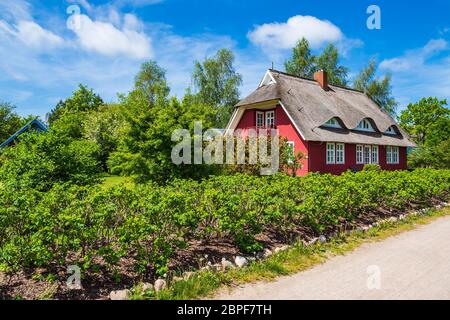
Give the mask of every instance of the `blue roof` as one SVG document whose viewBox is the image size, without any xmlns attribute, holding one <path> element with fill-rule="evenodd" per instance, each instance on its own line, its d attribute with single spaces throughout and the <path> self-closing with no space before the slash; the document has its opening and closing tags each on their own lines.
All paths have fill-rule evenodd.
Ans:
<svg viewBox="0 0 450 320">
<path fill-rule="evenodd" d="M 48 130 L 48 127 L 42 122 L 38 119 L 36 119 L 38 118 L 34 119 L 29 122 L 19 130 L 8 138 L 8 139 L 1 144 L 0 145 L 0 149 L 7 146 L 17 139 L 20 135 L 27 131 L 31 128 L 34 128 L 41 132 L 44 132 Z"/>
</svg>

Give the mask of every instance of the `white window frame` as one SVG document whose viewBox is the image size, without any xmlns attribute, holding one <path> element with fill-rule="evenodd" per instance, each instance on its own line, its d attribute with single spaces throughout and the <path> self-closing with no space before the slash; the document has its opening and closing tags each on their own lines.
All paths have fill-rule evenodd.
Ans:
<svg viewBox="0 0 450 320">
<path fill-rule="evenodd" d="M 335 164 L 336 162 L 336 156 L 335 152 L 336 148 L 335 147 L 335 143 L 327 143 L 326 146 L 326 164 Z"/>
<path fill-rule="evenodd" d="M 293 141 L 288 141 L 287 140 L 286 145 L 289 147 L 292 152 L 293 153 L 289 155 L 292 157 L 296 156 L 295 155 L 295 142 Z M 293 163 L 293 162 L 290 158 L 288 161 L 289 164 Z"/>
<path fill-rule="evenodd" d="M 363 160 L 365 165 L 366 164 L 371 164 L 372 153 L 372 149 L 370 145 L 364 145 Z"/>
<path fill-rule="evenodd" d="M 336 151 L 335 160 L 336 164 L 345 164 L 345 144 L 343 143 L 336 143 L 335 150 Z"/>
<path fill-rule="evenodd" d="M 373 145 L 371 151 L 371 163 L 374 164 L 378 164 L 379 162 L 379 149 L 378 145 Z"/>
<path fill-rule="evenodd" d="M 364 164 L 364 146 L 362 145 L 356 145 L 356 163 L 359 164 Z"/>
<path fill-rule="evenodd" d="M 342 128 L 337 119 L 336 118 L 332 118 L 328 120 L 324 125 L 325 127 L 338 128 Z"/>
<path fill-rule="evenodd" d="M 273 110 L 269 111 L 266 111 L 265 116 L 265 120 L 266 128 L 274 128 L 275 126 L 275 111 Z M 270 125 L 269 122 L 272 121 L 272 122 Z"/>
<path fill-rule="evenodd" d="M 394 128 L 395 127 L 391 126 L 385 131 L 385 135 L 386 134 L 396 135 L 397 133 Z"/>
<path fill-rule="evenodd" d="M 260 111 L 256 111 L 256 128 L 260 128 L 264 127 L 265 121 L 264 112 Z M 258 121 L 258 116 L 261 116 L 261 123 L 259 126 Z"/>
<path fill-rule="evenodd" d="M 371 123 L 368 119 L 363 119 L 358 125 L 355 129 L 361 131 L 373 132 L 375 131 Z"/>
<path fill-rule="evenodd" d="M 386 163 L 389 164 L 399 164 L 399 147 L 397 146 L 386 146 Z"/>
</svg>

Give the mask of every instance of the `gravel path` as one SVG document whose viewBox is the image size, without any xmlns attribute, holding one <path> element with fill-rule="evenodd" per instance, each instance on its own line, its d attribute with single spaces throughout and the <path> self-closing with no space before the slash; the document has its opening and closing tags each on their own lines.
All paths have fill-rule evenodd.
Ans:
<svg viewBox="0 0 450 320">
<path fill-rule="evenodd" d="M 224 290 L 217 295 L 215 299 L 365 299 L 450 299 L 450 217 L 442 217 L 429 224 L 384 240 L 380 242 L 367 243 L 347 255 L 333 257 L 324 263 L 306 271 L 291 276 L 281 277 L 274 281 L 249 284 L 236 288 Z"/>
</svg>

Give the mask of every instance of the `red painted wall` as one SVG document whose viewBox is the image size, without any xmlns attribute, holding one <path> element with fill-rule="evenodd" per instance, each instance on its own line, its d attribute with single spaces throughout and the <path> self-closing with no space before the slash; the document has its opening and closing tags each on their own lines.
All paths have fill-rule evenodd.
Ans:
<svg viewBox="0 0 450 320">
<path fill-rule="evenodd" d="M 326 142 L 309 142 L 310 162 L 310 171 L 313 172 L 329 173 L 334 174 L 339 174 L 351 168 L 360 170 L 365 166 L 362 164 L 356 164 L 356 144 L 345 144 L 345 164 L 326 164 Z M 407 154 L 406 147 L 399 147 L 399 164 L 386 164 L 386 146 L 379 146 L 379 164 L 382 170 L 407 170 Z"/>
<path fill-rule="evenodd" d="M 307 159 L 304 161 L 303 168 L 297 171 L 297 175 L 304 175 L 310 172 L 316 172 L 336 174 L 340 174 L 345 171 L 352 168 L 359 170 L 363 168 L 364 164 L 356 164 L 356 144 L 345 144 L 345 164 L 326 164 L 326 143 L 322 142 L 304 141 L 289 119 L 289 118 L 280 105 L 276 105 L 275 124 L 280 136 L 286 137 L 290 141 L 294 141 L 295 145 L 295 152 L 301 151 L 307 155 Z M 399 147 L 399 164 L 386 164 L 386 146 L 379 146 L 379 165 L 384 170 L 407 170 L 407 152 L 406 147 Z M 257 109 L 250 109 L 245 111 L 240 121 L 237 126 L 237 129 L 242 129 L 245 136 L 247 128 L 255 128 L 256 124 L 256 113 Z M 259 110 L 263 112 L 268 110 Z"/>
<path fill-rule="evenodd" d="M 286 137 L 289 141 L 293 141 L 295 145 L 295 152 L 301 151 L 306 154 L 308 154 L 307 144 L 301 137 L 289 119 L 289 118 L 280 105 L 278 105 L 275 107 L 275 125 L 278 132 L 280 136 Z M 246 135 L 246 128 L 254 128 L 256 125 L 256 111 L 269 111 L 267 110 L 250 109 L 245 111 L 236 129 L 241 129 L 244 131 L 242 135 Z M 303 164 L 303 168 L 297 171 L 297 175 L 306 175 L 308 172 L 308 159 L 306 159 Z"/>
</svg>

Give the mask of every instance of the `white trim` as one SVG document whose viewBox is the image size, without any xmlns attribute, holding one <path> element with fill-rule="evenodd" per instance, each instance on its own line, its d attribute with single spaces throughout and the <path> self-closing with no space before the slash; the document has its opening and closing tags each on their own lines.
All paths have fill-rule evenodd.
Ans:
<svg viewBox="0 0 450 320">
<path fill-rule="evenodd" d="M 400 162 L 400 156 L 399 147 L 397 146 L 386 146 L 386 163 L 389 164 L 399 164 Z M 396 155 L 395 158 L 395 162 L 394 159 L 394 155 Z"/>
<path fill-rule="evenodd" d="M 325 127 L 336 128 L 342 128 L 342 127 L 336 117 L 332 117 L 334 118 L 330 118 L 327 122 L 324 122 L 326 123 L 322 125 Z M 328 123 L 332 121 L 334 123 L 330 124 L 332 123 Z"/>
<path fill-rule="evenodd" d="M 295 142 L 293 141 L 288 141 L 287 140 L 286 145 L 291 147 L 292 153 L 292 155 L 290 156 L 295 157 Z M 293 161 L 292 160 L 288 160 L 288 162 L 290 165 Z"/>
<path fill-rule="evenodd" d="M 264 76 L 260 82 L 258 86 L 258 88 L 264 85 L 272 84 L 272 83 L 276 84 L 276 82 L 270 71 L 271 70 L 267 70 Z M 270 78 L 269 82 L 265 82 L 267 81 L 266 79 L 268 75 Z"/>
<path fill-rule="evenodd" d="M 335 143 L 333 143 L 327 142 L 326 147 L 326 164 L 336 164 L 336 147 Z M 333 150 L 332 151 L 333 157 L 332 161 L 329 161 L 329 157 L 328 157 L 330 149 L 329 151 L 329 148 L 331 145 Z"/>
<path fill-rule="evenodd" d="M 379 146 L 377 145 L 372 145 L 371 148 L 371 163 L 374 164 L 379 164 Z M 374 161 L 374 155 L 376 154 L 376 161 Z M 376 153 L 375 152 L 376 150 Z"/>
<path fill-rule="evenodd" d="M 297 131 L 305 142 L 307 141 L 302 133 L 295 122 L 292 118 L 291 116 L 281 101 L 280 99 L 278 103 L 281 105 L 281 106 L 291 122 L 294 126 Z"/>
<path fill-rule="evenodd" d="M 275 110 L 271 110 L 269 111 L 265 111 L 265 127 L 267 128 L 271 127 L 275 127 L 276 120 L 275 117 Z M 273 123 L 270 126 L 268 123 L 268 119 L 271 119 Z M 268 116 L 271 115 L 270 117 Z"/>
<path fill-rule="evenodd" d="M 394 128 L 394 126 L 389 126 L 391 127 L 388 127 L 384 133 L 387 134 L 393 135 L 397 135 L 397 131 Z"/>
<path fill-rule="evenodd" d="M 354 130 L 361 131 L 371 132 L 375 132 L 375 129 L 372 124 L 368 119 L 369 118 L 365 118 L 359 122 L 357 126 L 357 127 L 354 128 Z M 364 128 L 365 123 L 366 124 L 370 127 L 368 128 Z"/>
<path fill-rule="evenodd" d="M 343 143 L 336 143 L 335 148 L 335 163 L 338 164 L 345 164 L 345 144 Z M 338 146 L 342 146 L 342 161 L 338 161 Z"/>
<path fill-rule="evenodd" d="M 255 120 L 255 127 L 257 128 L 264 127 L 265 125 L 265 113 L 261 111 L 256 111 Z M 258 115 L 262 115 L 262 122 L 260 126 L 258 126 Z"/>
<path fill-rule="evenodd" d="M 359 164 L 364 164 L 364 145 L 358 144 L 356 146 L 356 163 Z M 359 161 L 358 153 L 359 153 L 361 161 Z M 360 148 L 359 152 L 358 149 L 358 148 Z"/>
</svg>

